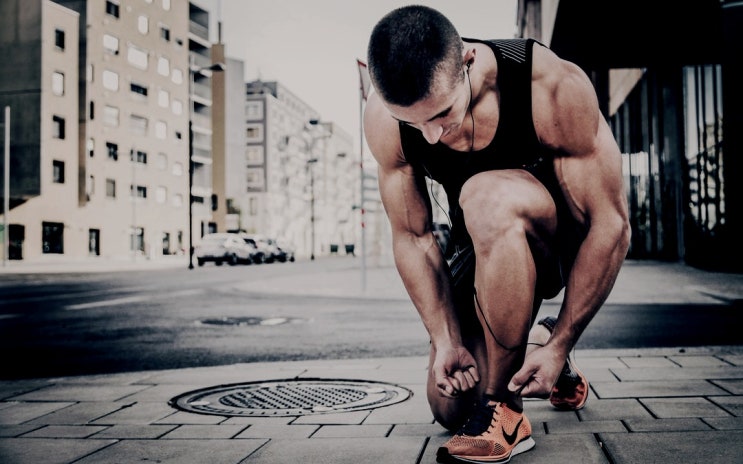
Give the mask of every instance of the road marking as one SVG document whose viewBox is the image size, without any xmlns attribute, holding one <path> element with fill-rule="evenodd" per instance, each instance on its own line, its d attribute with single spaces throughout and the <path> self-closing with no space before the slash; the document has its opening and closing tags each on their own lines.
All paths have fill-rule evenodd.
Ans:
<svg viewBox="0 0 743 464">
<path fill-rule="evenodd" d="M 121 305 L 136 303 L 149 300 L 151 301 L 156 299 L 184 297 L 193 296 L 204 293 L 205 289 L 190 289 L 158 295 L 140 295 L 93 302 L 70 305 L 65 306 L 64 310 L 72 311 L 88 309 Z"/>
<path fill-rule="evenodd" d="M 111 306 L 134 303 L 137 303 L 148 299 L 148 296 L 133 296 L 129 297 L 93 302 L 65 306 L 65 310 L 73 311 L 77 310 Z"/>
</svg>

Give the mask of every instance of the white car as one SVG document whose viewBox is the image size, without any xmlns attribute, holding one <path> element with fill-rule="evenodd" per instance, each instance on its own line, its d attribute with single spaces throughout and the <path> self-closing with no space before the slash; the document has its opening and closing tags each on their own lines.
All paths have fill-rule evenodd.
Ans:
<svg viewBox="0 0 743 464">
<path fill-rule="evenodd" d="M 237 234 L 231 233 L 212 233 L 204 236 L 196 247 L 194 252 L 199 266 L 203 266 L 207 262 L 214 262 L 217 267 L 225 263 L 232 265 L 252 262 L 254 249 L 246 244 L 244 240 Z"/>
</svg>

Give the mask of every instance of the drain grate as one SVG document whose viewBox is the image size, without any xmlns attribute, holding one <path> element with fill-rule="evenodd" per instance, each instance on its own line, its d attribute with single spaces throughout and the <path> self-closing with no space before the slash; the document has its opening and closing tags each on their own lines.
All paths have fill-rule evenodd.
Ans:
<svg viewBox="0 0 743 464">
<path fill-rule="evenodd" d="M 306 379 L 293 379 L 255 382 L 217 386 L 184 393 L 170 400 L 169 405 L 184 411 L 205 414 L 225 416 L 298 416 L 334 412 L 344 412 L 377 408 L 405 401 L 412 395 L 411 391 L 403 387 L 386 383 L 352 380 Z"/>
</svg>

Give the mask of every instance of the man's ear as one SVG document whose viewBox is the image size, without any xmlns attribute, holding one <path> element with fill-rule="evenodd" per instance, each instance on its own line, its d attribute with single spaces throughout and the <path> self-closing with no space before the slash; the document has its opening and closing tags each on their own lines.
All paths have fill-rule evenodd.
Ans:
<svg viewBox="0 0 743 464">
<path fill-rule="evenodd" d="M 476 48 L 472 47 L 473 48 L 465 49 L 463 56 L 463 64 L 469 69 L 472 64 L 475 60 L 476 52 Z"/>
</svg>

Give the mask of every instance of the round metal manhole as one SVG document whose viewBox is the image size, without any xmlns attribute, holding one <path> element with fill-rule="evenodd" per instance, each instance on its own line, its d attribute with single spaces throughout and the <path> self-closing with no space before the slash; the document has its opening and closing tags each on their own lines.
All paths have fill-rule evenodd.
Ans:
<svg viewBox="0 0 743 464">
<path fill-rule="evenodd" d="M 411 391 L 403 387 L 386 383 L 352 380 L 306 379 L 293 379 L 255 382 L 217 386 L 184 393 L 170 400 L 169 405 L 184 411 L 203 414 L 226 416 L 299 416 L 326 413 L 373 409 L 398 403 L 406 400 L 412 395 Z"/>
</svg>

